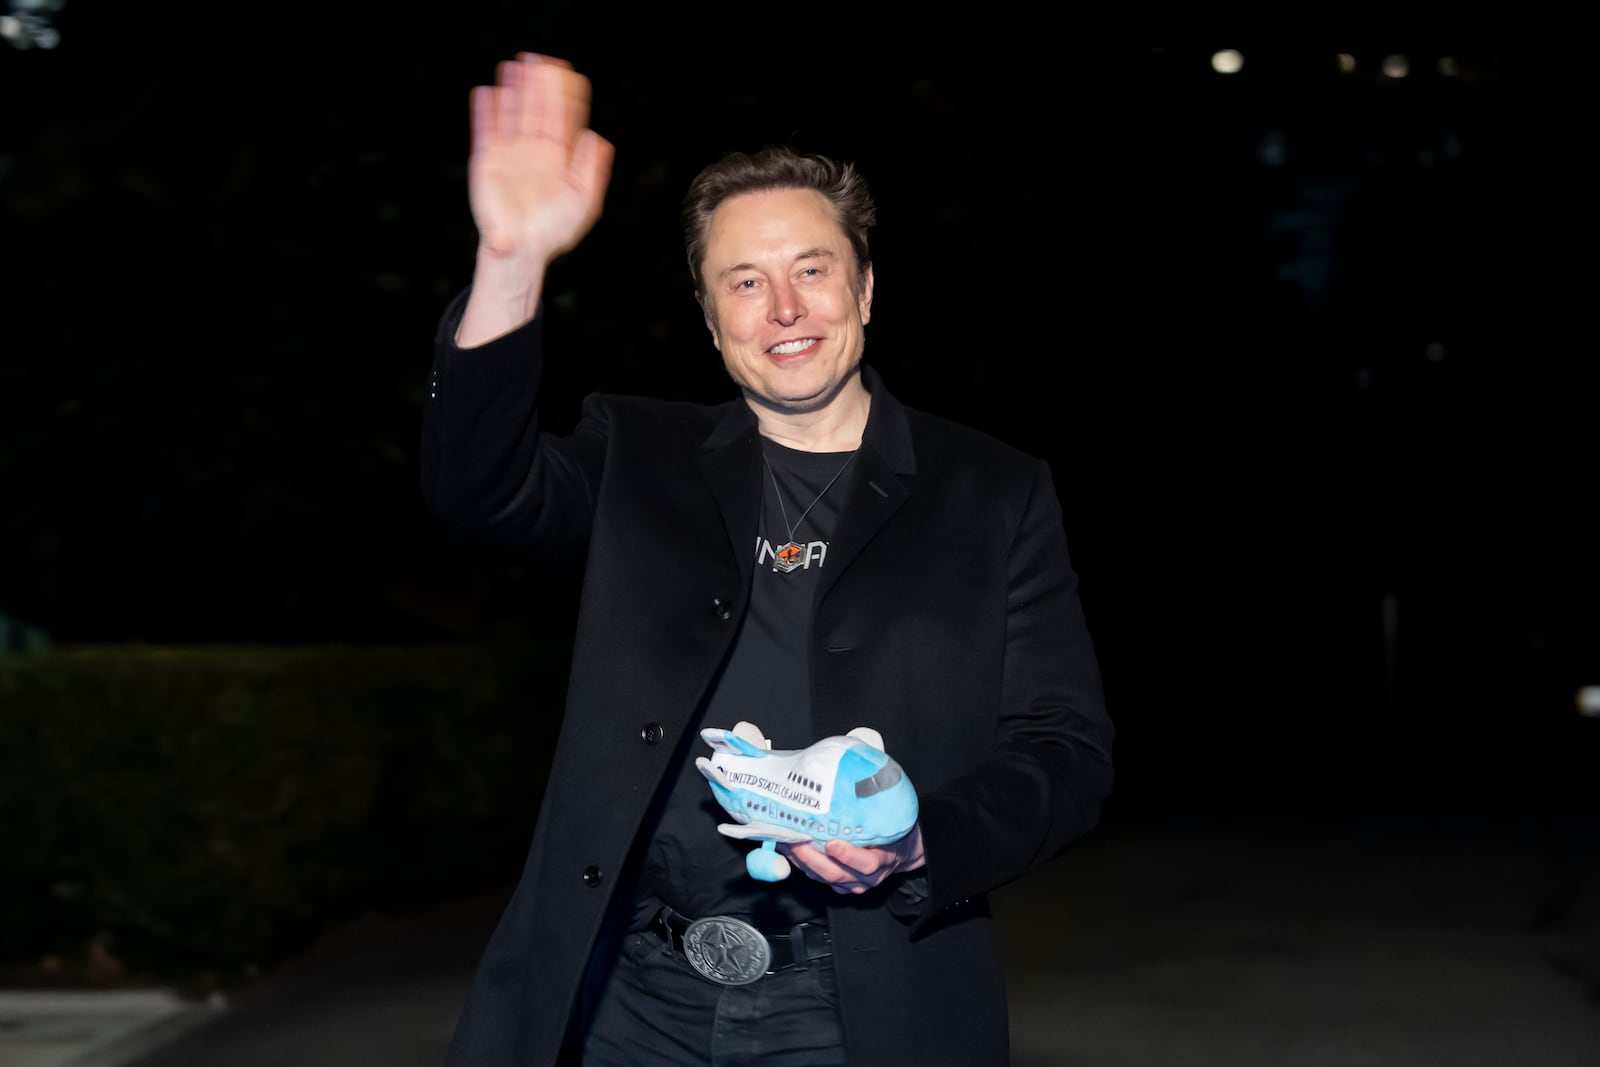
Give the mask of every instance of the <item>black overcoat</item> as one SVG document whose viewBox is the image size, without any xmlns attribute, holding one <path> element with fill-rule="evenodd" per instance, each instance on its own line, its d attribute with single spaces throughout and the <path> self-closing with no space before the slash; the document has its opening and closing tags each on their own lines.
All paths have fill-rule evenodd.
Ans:
<svg viewBox="0 0 1600 1067">
<path fill-rule="evenodd" d="M 910 916 L 885 906 L 888 887 L 846 898 L 829 912 L 847 1045 L 852 1063 L 1005 1064 L 1007 1007 L 986 894 L 1049 859 L 1094 825 L 1111 782 L 1111 732 L 1049 466 L 970 428 L 901 406 L 867 367 L 872 404 L 849 494 L 842 502 L 810 625 L 811 696 L 818 738 L 868 723 L 880 731 L 919 792 L 928 900 Z M 553 766 L 521 881 L 484 955 L 452 1046 L 451 1067 L 538 1067 L 556 1062 L 588 958 L 616 893 L 646 811 L 674 761 L 694 755 L 699 712 L 744 616 L 751 584 L 763 471 L 755 417 L 742 398 L 711 406 L 618 396 L 590 396 L 571 436 L 542 433 L 535 403 L 541 367 L 538 321 L 478 349 L 459 351 L 452 343 L 459 301 L 441 324 L 424 423 L 422 469 L 425 499 L 446 525 L 489 543 L 582 557 L 584 569 L 568 695 Z"/>
</svg>

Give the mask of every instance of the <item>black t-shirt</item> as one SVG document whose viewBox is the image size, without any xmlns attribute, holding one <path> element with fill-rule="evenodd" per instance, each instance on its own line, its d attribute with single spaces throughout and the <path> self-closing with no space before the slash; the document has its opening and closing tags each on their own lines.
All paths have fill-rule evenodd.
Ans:
<svg viewBox="0 0 1600 1067">
<path fill-rule="evenodd" d="M 847 495 L 854 453 L 814 453 L 793 450 L 762 437 L 766 460 L 762 510 L 752 562 L 754 569 L 750 606 L 732 651 L 674 777 L 670 776 L 646 854 L 634 914 L 635 929 L 647 923 L 663 903 L 692 918 L 715 914 L 737 915 L 764 929 L 781 929 L 797 922 L 821 918 L 834 893 L 797 870 L 780 883 L 753 880 L 745 868 L 745 855 L 760 843 L 723 837 L 715 827 L 732 819 L 717 802 L 693 760 L 711 751 L 698 737 L 700 727 L 732 728 L 741 719 L 755 724 L 778 749 L 800 749 L 818 740 L 811 707 L 808 638 L 815 592 L 828 561 L 829 539 Z"/>
</svg>

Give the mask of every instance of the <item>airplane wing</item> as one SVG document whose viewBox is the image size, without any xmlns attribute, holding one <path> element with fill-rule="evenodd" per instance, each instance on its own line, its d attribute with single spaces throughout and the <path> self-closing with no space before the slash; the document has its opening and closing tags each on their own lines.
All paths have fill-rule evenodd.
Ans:
<svg viewBox="0 0 1600 1067">
<path fill-rule="evenodd" d="M 793 828 L 760 822 L 752 822 L 747 824 L 729 823 L 719 824 L 718 829 L 724 836 L 737 839 L 768 839 L 783 843 L 806 843 L 815 840 L 811 835 Z"/>
</svg>

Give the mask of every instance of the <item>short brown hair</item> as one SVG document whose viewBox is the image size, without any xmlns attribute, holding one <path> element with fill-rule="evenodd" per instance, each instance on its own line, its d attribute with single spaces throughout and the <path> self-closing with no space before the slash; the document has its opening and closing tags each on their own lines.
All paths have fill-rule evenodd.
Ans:
<svg viewBox="0 0 1600 1067">
<path fill-rule="evenodd" d="M 798 153 L 786 147 L 767 147 L 753 154 L 735 152 L 704 168 L 690 185 L 683 204 L 687 258 L 697 300 L 704 304 L 705 285 L 702 270 L 711 216 L 723 202 L 738 195 L 782 189 L 811 189 L 823 194 L 832 206 L 839 224 L 850 241 L 856 260 L 858 292 L 870 263 L 867 231 L 876 221 L 874 204 L 865 181 L 851 163 L 840 163 L 820 155 Z"/>
</svg>

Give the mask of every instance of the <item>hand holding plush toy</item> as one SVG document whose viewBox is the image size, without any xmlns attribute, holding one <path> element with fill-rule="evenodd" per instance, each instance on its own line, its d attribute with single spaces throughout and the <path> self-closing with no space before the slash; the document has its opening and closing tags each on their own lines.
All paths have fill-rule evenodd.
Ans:
<svg viewBox="0 0 1600 1067">
<path fill-rule="evenodd" d="M 861 847 L 883 846 L 902 839 L 916 824 L 918 812 L 917 794 L 898 763 L 885 753 L 881 734 L 868 727 L 856 727 L 843 736 L 825 737 L 805 749 L 772 751 L 770 741 L 752 723 L 740 722 L 731 730 L 704 728 L 700 736 L 713 750 L 711 757 L 696 758 L 696 766 L 706 777 L 719 804 L 737 821 L 718 825 L 719 832 L 731 838 L 759 840 L 763 847 L 748 854 L 745 866 L 753 878 L 776 882 L 790 875 L 790 863 L 775 850 L 778 843 L 820 843 L 836 839 Z"/>
</svg>

